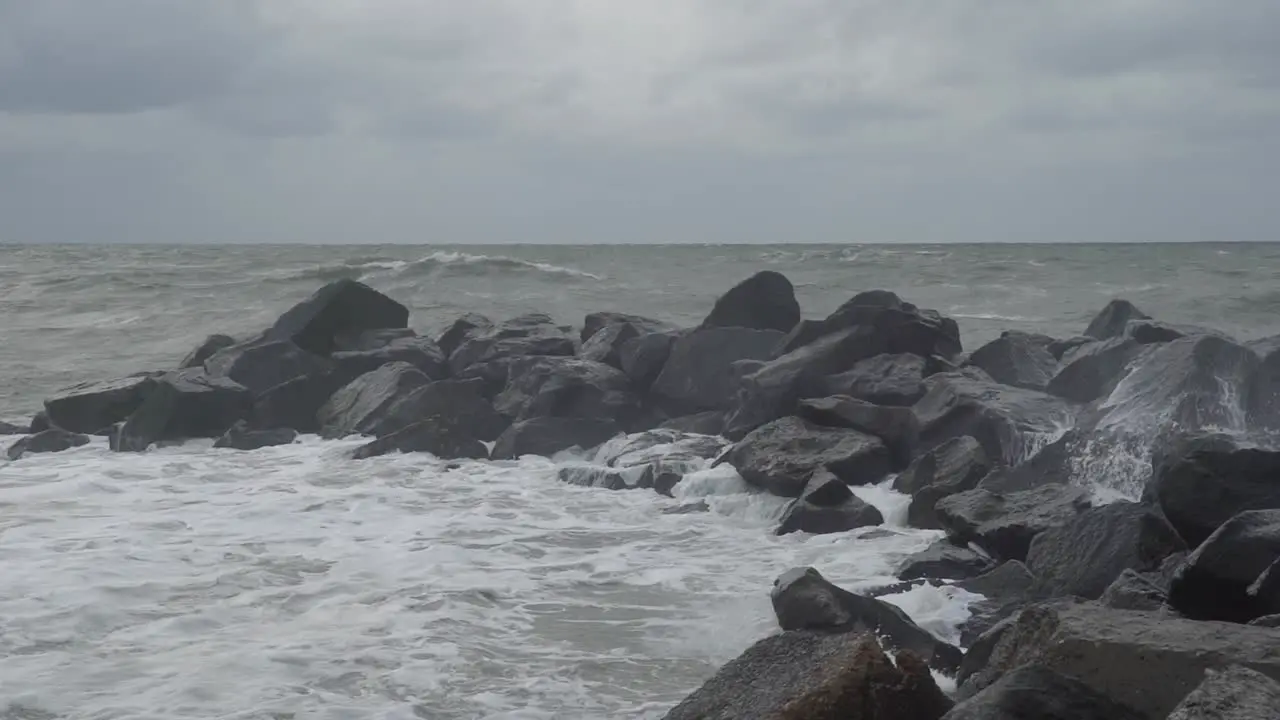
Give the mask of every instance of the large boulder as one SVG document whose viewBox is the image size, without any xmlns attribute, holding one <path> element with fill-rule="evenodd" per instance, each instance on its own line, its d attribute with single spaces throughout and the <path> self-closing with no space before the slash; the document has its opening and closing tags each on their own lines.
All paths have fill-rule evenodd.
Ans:
<svg viewBox="0 0 1280 720">
<path fill-rule="evenodd" d="M 667 331 L 646 333 L 625 341 L 618 347 L 619 368 L 629 377 L 637 391 L 648 391 L 664 369 L 676 339 L 688 333 L 684 331 Z"/>
<path fill-rule="evenodd" d="M 396 452 L 404 453 L 415 452 L 428 453 L 442 459 L 488 459 L 488 450 L 485 444 L 469 433 L 465 424 L 444 416 L 432 416 L 374 440 L 356 449 L 353 454 L 353 459 L 364 459 Z"/>
<path fill-rule="evenodd" d="M 62 390 L 44 402 L 47 419 L 53 426 L 77 433 L 93 433 L 108 427 L 127 418 L 138 408 L 157 385 L 156 374 L 146 373 L 108 381 L 81 383 Z"/>
<path fill-rule="evenodd" d="M 7 456 L 9 460 L 17 460 L 28 454 L 49 453 L 60 452 L 85 445 L 90 442 L 90 438 L 86 435 L 57 428 L 51 428 L 20 439 L 8 447 Z"/>
<path fill-rule="evenodd" d="M 1047 485 L 1066 485 L 1075 481 L 1078 458 L 1083 449 L 1088 447 L 1087 438 L 1073 428 L 1041 448 L 1025 461 L 1015 466 L 997 465 L 978 483 L 978 487 L 994 492 L 1005 493 L 1029 490 Z"/>
<path fill-rule="evenodd" d="M 1025 560 L 1033 539 L 1043 531 L 1065 524 L 1090 507 L 1089 493 L 1082 488 L 1050 485 L 1030 490 L 1005 494 L 976 489 L 949 496 L 937 502 L 935 509 L 941 524 L 953 541 L 961 543 L 973 542 L 995 557 L 1006 560 Z"/>
<path fill-rule="evenodd" d="M 925 449 L 935 447 L 950 439 L 967 435 L 976 438 L 993 461 L 1015 466 L 1026 459 L 1049 437 L 1055 437 L 1074 422 L 1075 409 L 1060 398 L 1038 391 L 1015 388 L 997 383 L 976 368 L 967 368 L 961 371 L 935 375 L 924 381 L 928 392 L 913 408 L 921 424 L 921 447 Z"/>
<path fill-rule="evenodd" d="M 1251 342 L 1250 347 L 1259 355 L 1261 362 L 1255 376 L 1250 390 L 1249 405 L 1249 426 L 1280 430 L 1280 335 Z"/>
<path fill-rule="evenodd" d="M 953 704 L 936 685 L 926 666 L 911 653 L 898 653 L 896 668 L 871 635 L 817 633 L 796 631 L 768 637 L 752 646 L 664 716 L 668 720 L 939 720 Z"/>
<path fill-rule="evenodd" d="M 331 396 L 354 379 L 334 372 L 300 376 L 262 392 L 255 396 L 249 422 L 255 429 L 266 430 L 281 428 L 289 428 L 301 433 L 317 433 L 320 429 L 318 412 Z"/>
<path fill-rule="evenodd" d="M 1152 575 L 1148 573 L 1140 573 L 1131 569 L 1126 569 L 1109 585 L 1097 601 L 1105 607 L 1124 610 L 1158 611 L 1165 607 L 1167 600 L 1167 590 L 1152 579 Z"/>
<path fill-rule="evenodd" d="M 882 341 L 884 348 L 881 352 L 898 354 L 907 353 L 924 357 L 939 356 L 943 358 L 952 358 L 960 354 L 962 349 L 957 322 L 933 310 L 920 308 L 903 300 L 891 291 L 873 290 L 857 294 L 846 302 L 824 320 L 829 332 L 856 326 L 871 327 Z"/>
<path fill-rule="evenodd" d="M 878 509 L 853 495 L 845 484 L 827 470 L 815 472 L 803 494 L 789 505 L 779 522 L 776 534 L 781 535 L 797 532 L 820 534 L 846 532 L 857 528 L 883 524 L 884 518 Z M 841 487 L 847 495 L 837 502 L 832 502 L 832 498 L 840 493 Z"/>
<path fill-rule="evenodd" d="M 608 324 L 584 341 L 578 356 L 583 359 L 601 363 L 617 369 L 622 370 L 622 348 L 630 341 L 638 338 L 644 333 L 634 325 L 627 323 Z"/>
<path fill-rule="evenodd" d="M 286 445 L 294 443 L 298 434 L 295 430 L 288 428 L 262 429 L 253 429 L 247 421 L 240 421 L 234 425 L 215 441 L 214 447 L 247 451 L 255 450 L 267 447 Z"/>
<path fill-rule="evenodd" d="M 1003 563 L 979 575 L 954 582 L 955 587 L 982 596 L 982 600 L 970 604 L 968 608 L 970 615 L 960 626 L 962 644 L 972 646 L 976 641 L 1020 609 L 1030 600 L 1035 578 L 1022 562 L 1012 560 Z"/>
<path fill-rule="evenodd" d="M 510 425 L 510 421 L 495 410 L 492 404 L 484 397 L 482 380 L 447 380 L 430 383 L 412 389 L 394 400 L 368 428 L 368 433 L 379 437 L 397 432 L 419 422 L 435 417 L 448 418 L 453 425 L 465 429 L 467 434 L 482 441 L 495 441 Z"/>
<path fill-rule="evenodd" d="M 304 350 L 290 341 L 255 341 L 222 349 L 207 359 L 203 366 L 210 377 L 226 377 L 247 388 L 256 395 L 301 376 L 327 374 L 331 369 L 329 362 L 324 358 Z"/>
<path fill-rule="evenodd" d="M 913 554 L 904 559 L 897 567 L 897 577 L 902 580 L 910 580 L 922 578 L 952 580 L 958 580 L 975 577 L 991 570 L 994 564 L 991 558 L 968 548 L 958 546 L 945 539 L 940 539 L 924 550 Z"/>
<path fill-rule="evenodd" d="M 800 321 L 800 310 L 791 282 L 782 274 L 772 271 L 762 271 L 736 285 L 718 299 L 710 313 L 701 324 L 701 328 L 733 327 L 788 332 Z"/>
<path fill-rule="evenodd" d="M 822 427 L 797 417 L 787 417 L 761 427 L 733 446 L 726 458 L 750 485 L 782 497 L 799 497 L 814 473 L 823 468 L 848 484 L 863 485 L 880 481 L 891 471 L 892 461 L 888 450 L 880 439 L 855 430 Z"/>
<path fill-rule="evenodd" d="M 450 357 L 457 348 L 467 341 L 481 336 L 493 330 L 495 324 L 487 317 L 478 313 L 469 312 L 458 318 L 436 338 L 436 342 L 441 351 L 446 358 Z"/>
<path fill-rule="evenodd" d="M 1090 323 L 1084 333 L 1085 336 L 1101 340 L 1105 340 L 1122 336 L 1130 322 L 1136 320 L 1145 320 L 1150 318 L 1130 302 L 1122 299 L 1114 299 L 1097 314 Z"/>
<path fill-rule="evenodd" d="M 820 425 L 858 430 L 881 438 L 889 449 L 897 468 L 904 468 L 910 463 L 919 439 L 919 423 L 911 409 L 902 407 L 882 407 L 846 396 L 831 396 L 831 397 L 802 400 L 797 407 L 797 416 Z"/>
<path fill-rule="evenodd" d="M 450 370 L 445 356 L 439 346 L 431 339 L 419 337 L 399 337 L 377 347 L 333 352 L 331 358 L 339 373 L 354 377 L 377 369 L 389 363 L 402 362 L 414 366 L 431 380 L 440 380 L 449 376 Z"/>
<path fill-rule="evenodd" d="M 344 278 L 327 285 L 282 315 L 266 333 L 264 340 L 291 341 L 301 348 L 316 355 L 327 356 L 336 349 L 343 338 L 358 335 L 365 330 L 407 327 L 409 311 L 406 307 L 360 282 Z"/>
<path fill-rule="evenodd" d="M 1060 368 L 1047 385 L 1048 392 L 1075 402 L 1088 403 L 1110 394 L 1127 370 L 1129 365 L 1143 350 L 1144 346 L 1130 338 L 1120 337 L 1108 340 L 1086 343 L 1068 352 L 1063 356 Z"/>
<path fill-rule="evenodd" d="M 631 428 L 641 416 L 641 398 L 632 391 L 628 378 L 620 371 L 602 363 L 576 358 L 545 357 L 521 359 L 510 366 L 507 386 L 496 398 L 494 406 L 503 415 L 516 421 L 540 417 L 611 417 L 623 428 Z"/>
<path fill-rule="evenodd" d="M 1248 590 L 1280 556 L 1280 510 L 1255 510 L 1240 513 L 1223 524 L 1191 554 L 1181 572 L 1174 578 L 1169 591 L 1169 605 L 1188 618 L 1200 620 L 1218 620 L 1243 623 L 1272 612 Z"/>
<path fill-rule="evenodd" d="M 847 370 L 827 377 L 824 388 L 827 394 L 846 395 L 879 405 L 894 406 L 911 406 L 925 394 L 924 378 L 928 376 L 926 359 L 916 355 L 884 353 L 858 361 Z"/>
<path fill-rule="evenodd" d="M 461 343 L 449 356 L 449 365 L 452 373 L 457 376 L 473 365 L 516 357 L 543 356 L 571 356 L 577 353 L 577 339 L 570 336 L 547 315 L 539 313 L 532 313 L 510 319 L 481 334 L 476 335 Z"/>
<path fill-rule="evenodd" d="M 430 383 L 430 378 L 408 363 L 391 363 L 357 378 L 333 394 L 318 411 L 317 418 L 323 438 L 339 438 L 353 434 L 372 435 L 393 404 L 411 391 Z"/>
<path fill-rule="evenodd" d="M 539 417 L 514 423 L 497 440 L 490 455 L 495 459 L 516 459 L 525 455 L 551 456 L 562 451 L 577 447 L 585 450 L 595 447 L 618 434 L 622 429 L 610 418 Z"/>
<path fill-rule="evenodd" d="M 602 330 L 608 327 L 615 326 L 629 325 L 640 334 L 673 330 L 674 326 L 669 323 L 641 316 L 615 312 L 597 312 L 585 315 L 580 338 L 585 347 L 589 339 L 595 336 Z"/>
<path fill-rule="evenodd" d="M 1016 331 L 1006 331 L 1001 336 L 971 353 L 966 364 L 981 369 L 995 381 L 1006 385 L 1033 390 L 1044 390 L 1057 371 L 1058 362 L 1049 351 L 1046 344 L 1035 336 Z"/>
<path fill-rule="evenodd" d="M 1186 549 L 1185 544 L 1174 529 L 1158 511 L 1142 504 L 1120 502 L 1087 510 L 1059 525 L 1041 532 L 1032 540 L 1025 563 L 1036 578 L 1033 592 L 1040 597 L 1078 596 L 1089 599 L 1098 599 L 1125 570 L 1144 572 L 1156 571 L 1168 556 Z"/>
<path fill-rule="evenodd" d="M 894 480 L 894 489 L 913 496 L 908 508 L 908 522 L 912 527 L 935 529 L 942 528 L 935 511 L 936 503 L 943 498 L 973 489 L 990 471 L 992 466 L 980 444 L 970 436 L 954 438 L 919 456 Z"/>
<path fill-rule="evenodd" d="M 211 377 L 201 368 L 189 368 L 168 373 L 158 379 L 156 385 L 145 400 L 116 433 L 115 448 L 121 451 L 141 452 L 157 441 L 193 438 L 217 438 L 239 421 L 251 415 L 253 398 L 250 390 L 226 377 Z"/>
<path fill-rule="evenodd" d="M 236 341 L 233 337 L 222 334 L 214 334 L 208 336 L 179 362 L 178 369 L 185 369 L 195 367 L 203 367 L 206 360 L 219 351 L 235 345 Z"/>
<path fill-rule="evenodd" d="M 1280 711 L 1280 682 L 1263 674 L 1238 665 L 1234 665 L 1220 670 L 1206 670 L 1204 681 L 1178 705 L 1167 720 L 1273 720 Z"/>
<path fill-rule="evenodd" d="M 1037 665 L 1027 665 L 1009 672 L 998 681 L 972 697 L 960 703 L 944 716 L 944 720 L 1152 720 L 1146 716 L 1105 696 L 1076 679 Z"/>
<path fill-rule="evenodd" d="M 20 435 L 27 434 L 31 431 L 29 425 L 22 425 L 0 420 L 0 435 L 4 436 L 11 435 Z"/>
<path fill-rule="evenodd" d="M 1263 509 L 1280 509 L 1280 451 L 1260 448 L 1223 435 L 1188 436 L 1172 444 L 1163 456 L 1153 460 L 1155 467 L 1152 479 L 1147 488 L 1147 495 L 1156 501 L 1173 526 L 1191 547 L 1200 544 L 1220 526 L 1241 511 Z"/>
<path fill-rule="evenodd" d="M 772 604 L 780 626 L 784 631 L 803 630 L 842 633 L 871 633 L 880 638 L 891 648 L 909 651 L 926 660 L 931 667 L 947 673 L 954 672 L 962 656 L 958 648 L 941 641 L 912 621 L 901 609 L 884 601 L 851 593 L 833 584 L 812 567 L 791 569 L 778 577 L 771 592 Z"/>
<path fill-rule="evenodd" d="M 776 330 L 752 329 L 737 327 L 707 327 L 680 336 L 672 344 L 669 355 L 661 372 L 653 383 L 650 392 L 659 405 L 673 414 L 687 414 L 708 410 L 724 410 L 734 403 L 740 380 L 732 370 L 733 363 L 742 360 L 763 360 L 769 357 L 773 346 L 782 335 Z"/>
<path fill-rule="evenodd" d="M 998 641 L 985 668 L 973 675 L 960 687 L 959 695 L 964 699 L 995 683 L 1008 672 L 1031 663 L 1077 679 L 1096 692 L 1138 711 L 1148 718 L 1165 718 L 1203 681 L 1206 671 L 1241 664 L 1275 679 L 1280 677 L 1280 629 L 1187 620 L 1163 614 L 1109 609 L 1093 603 L 1052 603 L 1027 607 Z"/>
</svg>

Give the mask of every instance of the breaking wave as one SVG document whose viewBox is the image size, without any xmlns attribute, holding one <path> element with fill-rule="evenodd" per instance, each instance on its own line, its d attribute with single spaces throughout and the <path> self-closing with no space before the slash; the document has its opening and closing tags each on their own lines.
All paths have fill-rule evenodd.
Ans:
<svg viewBox="0 0 1280 720">
<path fill-rule="evenodd" d="M 331 281 L 341 279 L 400 279 L 435 276 L 444 274 L 477 276 L 506 274 L 539 275 L 562 279 L 604 280 L 603 276 L 575 268 L 499 255 L 472 254 L 454 251 L 437 251 L 415 260 L 401 260 L 382 257 L 350 259 L 340 263 L 317 266 L 275 275 L 274 279 L 288 281 Z"/>
</svg>

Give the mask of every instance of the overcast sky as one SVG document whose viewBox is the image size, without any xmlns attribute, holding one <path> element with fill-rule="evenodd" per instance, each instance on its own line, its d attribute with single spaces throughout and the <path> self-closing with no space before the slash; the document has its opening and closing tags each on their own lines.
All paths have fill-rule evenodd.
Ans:
<svg viewBox="0 0 1280 720">
<path fill-rule="evenodd" d="M 1280 240 L 1280 2 L 1273 0 L 129 0 L 0 0 L 0 240 L 15 242 L 831 242 Z"/>
</svg>

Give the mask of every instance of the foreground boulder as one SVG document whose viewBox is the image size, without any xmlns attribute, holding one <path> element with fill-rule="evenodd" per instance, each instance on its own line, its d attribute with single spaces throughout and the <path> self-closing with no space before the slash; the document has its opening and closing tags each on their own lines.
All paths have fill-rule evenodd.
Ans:
<svg viewBox="0 0 1280 720">
<path fill-rule="evenodd" d="M 1198 545 L 1230 518 L 1245 510 L 1280 509 L 1280 451 L 1264 449 L 1244 444 L 1227 436 L 1209 435 L 1185 438 L 1174 443 L 1164 457 L 1154 459 L 1155 470 L 1147 491 L 1182 537 L 1192 546 Z"/>
<path fill-rule="evenodd" d="M 971 646 L 980 638 L 1007 618 L 1018 611 L 1030 601 L 1035 578 L 1022 562 L 1012 560 L 1003 563 L 988 571 L 974 577 L 956 581 L 955 586 L 969 592 L 983 596 L 983 599 L 969 606 L 970 617 L 960 625 L 962 643 Z"/>
<path fill-rule="evenodd" d="M 1021 665 L 1035 664 L 1079 680 L 1094 691 L 1152 718 L 1165 718 L 1202 682 L 1206 671 L 1240 664 L 1275 679 L 1280 677 L 1280 630 L 1215 622 L 1197 622 L 1159 614 L 1108 609 L 1093 603 L 1032 605 L 1021 612 L 996 645 L 985 668 L 968 679 L 960 688 L 960 697 L 971 697 Z"/>
<path fill-rule="evenodd" d="M 994 556 L 1006 560 L 1025 560 L 1033 539 L 1042 532 L 1065 524 L 1090 507 L 1089 493 L 1081 488 L 1064 486 L 1046 486 L 1032 490 L 1003 494 L 977 489 L 949 496 L 939 501 L 935 508 L 940 522 L 950 538 L 957 543 L 975 543 Z"/>
<path fill-rule="evenodd" d="M 265 429 L 254 429 L 244 420 L 234 425 L 215 441 L 214 447 L 248 451 L 268 447 L 292 444 L 296 441 L 298 434 L 295 430 L 287 428 Z"/>
<path fill-rule="evenodd" d="M 366 330 L 407 327 L 409 313 L 406 307 L 360 282 L 344 278 L 327 285 L 282 315 L 263 337 L 267 340 L 290 341 L 314 355 L 327 356 L 338 348 L 343 338 L 359 335 Z"/>
<path fill-rule="evenodd" d="M 1126 569 L 1107 587 L 1098 601 L 1102 605 L 1109 608 L 1123 610 L 1160 611 L 1167 604 L 1167 590 L 1155 581 L 1150 573 L 1140 573 L 1131 569 Z"/>
<path fill-rule="evenodd" d="M 31 431 L 29 426 L 25 425 L 20 425 L 4 421 L 0 421 L 0 435 L 20 435 L 29 433 Z"/>
<path fill-rule="evenodd" d="M 888 450 L 880 439 L 855 430 L 822 427 L 796 417 L 788 417 L 761 427 L 733 446 L 726 458 L 750 485 L 782 497 L 799 497 L 816 471 L 825 468 L 847 484 L 862 485 L 878 482 L 891 471 L 892 461 Z"/>
<path fill-rule="evenodd" d="M 944 672 L 954 672 L 962 655 L 957 648 L 939 640 L 916 624 L 900 609 L 884 601 L 851 593 L 829 582 L 815 568 L 790 569 L 776 580 L 771 595 L 773 607 L 782 630 L 816 630 L 838 633 L 871 633 L 881 638 L 892 648 L 909 651 L 926 660 L 931 667 Z"/>
<path fill-rule="evenodd" d="M 494 324 L 488 317 L 478 313 L 470 312 L 458 318 L 436 338 L 437 345 L 446 358 L 450 357 L 459 346 L 465 342 L 488 333 L 493 330 Z"/>
<path fill-rule="evenodd" d="M 1006 331 L 998 338 L 976 350 L 970 355 L 967 364 L 981 369 L 994 380 L 1005 385 L 1032 390 L 1044 390 L 1057 371 L 1058 361 L 1049 351 L 1046 342 L 1037 336 L 1015 331 Z"/>
<path fill-rule="evenodd" d="M 492 450 L 492 459 L 516 459 L 525 455 L 537 455 L 547 457 L 572 448 L 590 449 L 597 446 L 621 432 L 621 428 L 610 418 L 580 418 L 540 417 L 515 423 L 498 438 Z"/>
<path fill-rule="evenodd" d="M 8 448 L 7 454 L 8 460 L 17 460 L 28 454 L 49 453 L 60 452 L 88 444 L 91 439 L 86 435 L 72 432 L 58 428 L 51 428 L 35 434 L 19 439 Z"/>
<path fill-rule="evenodd" d="M 378 423 L 383 420 L 393 404 L 413 390 L 428 384 L 431 380 L 416 368 L 406 363 L 391 363 L 359 377 L 332 395 L 316 414 L 321 428 L 321 435 L 326 438 L 339 438 L 354 434 L 375 434 Z"/>
<path fill-rule="evenodd" d="M 209 377 L 226 377 L 247 388 L 256 395 L 281 384 L 302 376 L 328 373 L 332 367 L 326 359 L 304 350 L 290 341 L 257 341 L 228 347 L 215 353 L 205 361 L 204 366 Z"/>
<path fill-rule="evenodd" d="M 1084 333 L 1085 336 L 1101 340 L 1106 340 L 1124 335 L 1126 328 L 1131 321 L 1138 320 L 1146 320 L 1151 318 L 1128 301 L 1121 299 L 1114 299 L 1093 318 Z"/>
<path fill-rule="evenodd" d="M 1082 403 L 1087 403 L 1109 395 L 1128 370 L 1128 365 L 1143 351 L 1143 346 L 1131 338 L 1120 337 L 1108 340 L 1088 343 L 1071 350 L 1063 356 L 1061 367 L 1047 384 L 1048 392 L 1066 399 Z"/>
<path fill-rule="evenodd" d="M 879 437 L 885 443 L 894 459 L 896 468 L 904 468 L 910 462 L 919 441 L 919 424 L 911 408 L 895 407 L 882 407 L 847 396 L 834 396 L 800 401 L 796 415 L 822 426 L 853 429 Z"/>
<path fill-rule="evenodd" d="M 725 666 L 701 687 L 663 717 L 670 720 L 939 720 L 953 704 L 936 685 L 926 666 L 911 653 L 898 653 L 896 668 L 871 635 L 831 634 L 793 631 L 763 639 Z"/>
<path fill-rule="evenodd" d="M 1151 720 L 1147 716 L 1118 703 L 1076 679 L 1038 665 L 1026 665 L 1009 672 L 998 681 L 976 695 L 960 703 L 944 716 L 944 720 Z"/>
<path fill-rule="evenodd" d="M 438 381 L 414 388 L 394 400 L 368 428 L 369 433 L 379 437 L 397 432 L 418 422 L 435 417 L 448 418 L 452 424 L 465 430 L 468 435 L 482 441 L 494 441 L 511 425 L 510 421 L 498 412 L 484 396 L 483 381 L 474 379 Z"/>
<path fill-rule="evenodd" d="M 918 457 L 894 480 L 894 489 L 913 496 L 908 509 L 908 524 L 918 528 L 938 529 L 942 527 L 936 513 L 936 504 L 940 499 L 973 489 L 993 469 L 986 452 L 973 437 L 964 436 L 951 439 Z"/>
<path fill-rule="evenodd" d="M 925 358 L 910 354 L 886 354 L 877 355 L 857 362 L 848 370 L 826 377 L 824 388 L 827 394 L 846 395 L 879 405 L 909 407 L 918 401 L 925 393 L 924 380 L 927 375 Z"/>
<path fill-rule="evenodd" d="M 392 432 L 356 449 L 353 455 L 353 459 L 364 459 L 396 452 L 404 453 L 415 452 L 428 453 L 442 459 L 488 459 L 489 453 L 485 445 L 469 433 L 465 425 L 452 418 L 440 416 L 433 416 Z"/>
<path fill-rule="evenodd" d="M 631 391 L 629 380 L 623 372 L 602 363 L 578 358 L 547 357 L 523 359 L 511 364 L 507 386 L 496 398 L 494 408 L 505 416 L 517 421 L 540 417 L 609 417 L 625 428 L 632 428 L 642 413 L 641 398 Z"/>
<path fill-rule="evenodd" d="M 141 452 L 157 441 L 195 438 L 217 438 L 239 421 L 247 418 L 252 410 L 252 392 L 226 377 L 211 377 L 200 367 L 171 372 L 159 378 L 156 385 L 139 408 L 128 418 L 115 436 L 113 447 L 121 451 Z"/>
<path fill-rule="evenodd" d="M 281 428 L 292 429 L 300 433 L 316 433 L 320 431 L 318 412 L 331 396 L 354 379 L 334 372 L 300 376 L 258 394 L 254 399 L 249 423 L 256 429 L 265 430 Z"/>
<path fill-rule="evenodd" d="M 829 332 L 856 326 L 873 328 L 875 336 L 882 340 L 884 349 L 879 352 L 900 354 L 905 353 L 925 357 L 954 358 L 962 351 L 957 322 L 933 310 L 920 308 L 903 300 L 894 293 L 882 290 L 873 290 L 857 294 L 846 302 L 824 320 Z"/>
<path fill-rule="evenodd" d="M 797 532 L 803 532 L 813 534 L 824 534 L 845 532 L 858 528 L 884 524 L 884 517 L 878 509 L 855 496 L 851 496 L 836 505 L 822 505 L 811 502 L 804 496 L 793 501 L 784 512 L 775 533 L 781 535 Z"/>
<path fill-rule="evenodd" d="M 701 326 L 705 328 L 724 327 L 749 328 L 787 333 L 800 321 L 800 309 L 791 282 L 782 274 L 772 271 L 762 271 L 741 282 L 719 298 Z"/>
<path fill-rule="evenodd" d="M 1200 620 L 1218 620 L 1243 623 L 1272 612 L 1256 594 L 1250 594 L 1249 589 L 1280 556 L 1280 510 L 1242 512 L 1223 524 L 1191 554 L 1181 572 L 1174 578 L 1169 591 L 1169 605 L 1188 618 Z"/>
<path fill-rule="evenodd" d="M 44 403 L 46 416 L 52 425 L 76 433 L 94 433 L 126 419 L 138 408 L 157 385 L 156 375 L 148 373 L 107 381 L 81 383 L 60 391 Z"/>
<path fill-rule="evenodd" d="M 769 357 L 773 347 L 782 336 L 778 331 L 732 327 L 709 327 L 679 336 L 673 343 L 661 372 L 653 383 L 650 392 L 659 405 L 674 415 L 687 414 L 710 410 L 724 410 L 734 402 L 739 386 L 739 378 L 733 367 L 734 363 L 743 360 L 763 360 Z"/>
<path fill-rule="evenodd" d="M 924 550 L 910 555 L 899 564 L 896 576 L 903 581 L 921 578 L 958 580 L 975 577 L 992 569 L 994 564 L 991 558 L 967 548 L 955 545 L 946 539 L 942 539 L 935 542 Z"/>
<path fill-rule="evenodd" d="M 1206 670 L 1204 681 L 1180 703 L 1167 720 L 1272 720 L 1280 709 L 1280 683 L 1263 674 L 1238 665 L 1234 665 L 1220 670 Z"/>
</svg>

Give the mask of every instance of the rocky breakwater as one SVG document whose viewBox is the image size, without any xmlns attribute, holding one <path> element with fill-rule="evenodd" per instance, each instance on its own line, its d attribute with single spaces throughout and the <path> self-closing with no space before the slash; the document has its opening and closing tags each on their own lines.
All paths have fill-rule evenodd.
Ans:
<svg viewBox="0 0 1280 720">
<path fill-rule="evenodd" d="M 0 431 L 24 435 L 8 450 L 11 461 L 36 462 L 29 454 L 72 450 L 102 435 L 119 452 L 143 452 L 157 444 L 212 437 L 219 451 L 251 451 L 306 435 L 367 437 L 353 460 L 397 452 L 482 460 L 579 451 L 559 466 L 562 481 L 605 489 L 672 493 L 688 473 L 727 464 L 756 492 L 786 500 L 776 533 L 839 533 L 887 521 L 854 491 L 873 485 L 910 496 L 907 524 L 939 533 L 938 542 L 901 565 L 901 586 L 952 584 L 978 596 L 955 648 L 932 636 L 891 604 L 842 590 L 811 569 L 787 573 L 773 591 L 781 634 L 761 641 L 671 712 L 669 718 L 1189 717 L 1229 686 L 1265 699 L 1280 667 L 1280 454 L 1270 433 L 1280 430 L 1280 340 L 1236 341 L 1209 330 L 1161 324 L 1125 301 L 1112 302 L 1073 339 L 1010 332 L 964 356 L 956 321 L 882 290 L 858 292 L 825 319 L 804 319 L 787 278 L 764 271 L 728 290 L 695 328 L 617 312 L 592 313 L 575 329 L 537 312 L 499 321 L 467 313 L 433 339 L 413 332 L 407 308 L 362 283 L 344 280 L 325 286 L 250 337 L 210 336 L 174 367 L 84 383 L 56 393 L 29 424 L 5 424 Z M 940 693 L 929 671 L 956 677 L 955 700 Z"/>
</svg>

